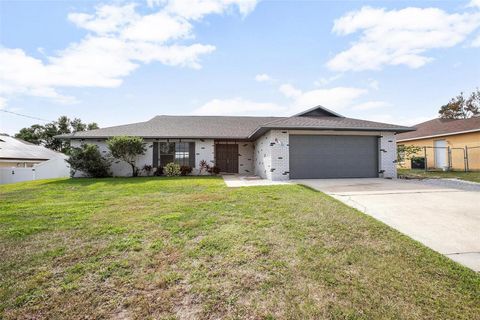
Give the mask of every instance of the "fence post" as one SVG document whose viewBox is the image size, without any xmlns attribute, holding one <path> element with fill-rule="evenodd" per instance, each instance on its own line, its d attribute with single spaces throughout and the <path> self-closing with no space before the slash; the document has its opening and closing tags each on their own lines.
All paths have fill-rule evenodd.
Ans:
<svg viewBox="0 0 480 320">
<path fill-rule="evenodd" d="M 469 162 L 468 147 L 469 146 L 465 145 L 465 172 L 468 172 L 469 170 Z"/>
<path fill-rule="evenodd" d="M 427 169 L 428 165 L 427 156 L 426 148 L 425 146 L 423 147 L 424 151 L 424 168 L 425 172 L 429 171 Z"/>
<path fill-rule="evenodd" d="M 448 145 L 447 149 L 448 163 L 448 170 L 446 171 L 451 171 L 452 169 L 452 156 L 451 149 Z"/>
</svg>

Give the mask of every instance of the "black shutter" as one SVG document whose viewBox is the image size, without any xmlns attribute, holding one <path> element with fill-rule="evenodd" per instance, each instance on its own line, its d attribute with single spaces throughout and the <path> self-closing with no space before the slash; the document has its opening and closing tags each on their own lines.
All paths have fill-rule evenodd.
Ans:
<svg viewBox="0 0 480 320">
<path fill-rule="evenodd" d="M 192 168 L 196 167 L 195 166 L 195 142 L 190 142 L 189 145 L 189 166 Z"/>
<path fill-rule="evenodd" d="M 158 142 L 153 142 L 153 157 L 152 164 L 154 168 L 157 168 L 158 166 Z"/>
</svg>

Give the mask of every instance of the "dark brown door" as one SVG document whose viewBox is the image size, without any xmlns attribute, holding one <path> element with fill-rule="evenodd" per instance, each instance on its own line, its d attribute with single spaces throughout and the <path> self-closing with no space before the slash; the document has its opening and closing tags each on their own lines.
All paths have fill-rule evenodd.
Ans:
<svg viewBox="0 0 480 320">
<path fill-rule="evenodd" d="M 220 168 L 220 172 L 231 173 L 238 173 L 238 144 L 216 144 L 215 147 L 216 152 L 215 165 Z"/>
</svg>

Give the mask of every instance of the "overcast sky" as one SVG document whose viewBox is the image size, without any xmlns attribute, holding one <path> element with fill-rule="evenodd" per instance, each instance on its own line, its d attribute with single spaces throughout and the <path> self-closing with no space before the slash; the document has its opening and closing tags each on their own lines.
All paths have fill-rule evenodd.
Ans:
<svg viewBox="0 0 480 320">
<path fill-rule="evenodd" d="M 346 116 L 385 122 L 411 125 L 437 116 L 439 107 L 461 91 L 469 92 L 480 85 L 480 1 L 295 1 L 187 0 L 183 1 L 155 0 L 140 2 L 121 1 L 105 2 L 81 1 L 0 1 L 0 109 L 53 121 L 62 115 L 97 122 L 102 127 L 148 120 L 158 114 L 261 115 L 290 115 L 319 104 Z M 42 122 L 0 111 L 0 132 L 15 134 L 20 128 Z"/>
</svg>

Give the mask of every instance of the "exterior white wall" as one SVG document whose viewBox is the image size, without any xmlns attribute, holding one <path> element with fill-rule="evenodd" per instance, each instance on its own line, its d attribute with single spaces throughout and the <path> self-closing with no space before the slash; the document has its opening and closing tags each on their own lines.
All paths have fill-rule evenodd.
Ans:
<svg viewBox="0 0 480 320">
<path fill-rule="evenodd" d="M 239 165 L 238 172 L 242 175 L 253 175 L 254 173 L 254 144 L 251 142 L 238 142 L 239 157 L 238 161 Z"/>
<path fill-rule="evenodd" d="M 200 168 L 200 161 L 204 160 L 211 166 L 213 166 L 215 157 L 214 148 L 214 139 L 200 139 L 198 140 L 190 140 L 195 142 L 195 167 L 192 172 L 194 174 L 199 174 Z M 206 172 L 202 172 L 202 174 L 207 174 Z"/>
<path fill-rule="evenodd" d="M 287 130 L 270 130 L 255 141 L 254 163 L 255 169 L 254 167 L 255 174 L 265 179 L 269 179 L 274 181 L 289 180 L 289 135 Z"/>
<path fill-rule="evenodd" d="M 397 178 L 397 164 L 396 166 L 397 156 L 396 137 L 393 132 L 382 132 L 381 137 L 379 143 L 379 171 L 381 172 L 379 176 L 385 178 L 390 178 L 394 179 Z"/>
<path fill-rule="evenodd" d="M 69 177 L 70 171 L 69 165 L 65 162 L 66 156 L 60 156 L 57 158 L 51 159 L 35 165 L 33 167 L 21 168 L 12 167 L 10 168 L 0 168 L 0 184 L 4 184 L 35 180 L 56 178 Z"/>
<path fill-rule="evenodd" d="M 182 139 L 183 142 L 195 142 L 195 167 L 192 172 L 194 174 L 198 174 L 201 160 L 207 161 L 210 165 L 214 164 L 214 139 Z M 153 142 L 165 142 L 165 139 L 145 139 L 146 147 L 146 151 L 144 155 L 138 157 L 136 163 L 138 168 L 142 169 L 144 165 L 152 165 L 153 161 Z M 114 160 L 111 165 L 111 169 L 113 176 L 132 176 L 132 171 L 131 166 L 120 160 Z M 97 145 L 102 155 L 106 157 L 109 153 L 109 151 L 105 140 L 95 139 L 89 139 L 84 141 L 76 140 L 71 140 L 71 147 L 80 147 L 82 143 L 88 143 Z M 81 177 L 86 176 L 81 172 L 77 172 L 74 177 Z M 141 171 L 139 175 L 145 175 L 145 172 Z M 173 143 L 177 139 L 170 139 Z"/>
</svg>

